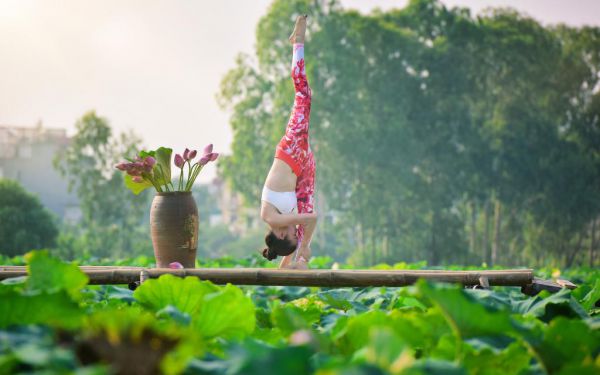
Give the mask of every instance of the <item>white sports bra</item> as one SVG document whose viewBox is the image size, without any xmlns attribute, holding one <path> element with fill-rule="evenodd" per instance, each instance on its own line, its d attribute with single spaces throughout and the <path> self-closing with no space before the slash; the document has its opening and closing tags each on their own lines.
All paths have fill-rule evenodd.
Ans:
<svg viewBox="0 0 600 375">
<path fill-rule="evenodd" d="M 292 191 L 290 192 L 279 192 L 273 191 L 264 186 L 262 191 L 262 195 L 261 200 L 269 203 L 276 207 L 279 212 L 283 214 L 288 213 L 292 213 L 297 212 L 297 202 L 296 193 Z"/>
</svg>

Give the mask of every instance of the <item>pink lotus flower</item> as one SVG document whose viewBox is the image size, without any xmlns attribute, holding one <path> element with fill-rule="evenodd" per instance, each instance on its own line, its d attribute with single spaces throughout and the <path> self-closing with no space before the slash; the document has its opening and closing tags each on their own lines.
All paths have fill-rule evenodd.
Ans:
<svg viewBox="0 0 600 375">
<path fill-rule="evenodd" d="M 179 168 L 182 168 L 185 162 L 184 158 L 179 154 L 176 154 L 174 160 L 175 165 Z"/>
<path fill-rule="evenodd" d="M 178 262 L 171 262 L 173 263 L 169 263 L 169 268 L 172 269 L 182 269 L 184 268 L 182 264 Z"/>
</svg>

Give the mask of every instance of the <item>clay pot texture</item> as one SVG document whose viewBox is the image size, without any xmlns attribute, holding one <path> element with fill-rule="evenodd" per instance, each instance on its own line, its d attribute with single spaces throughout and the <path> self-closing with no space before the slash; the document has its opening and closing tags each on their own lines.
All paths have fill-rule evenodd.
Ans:
<svg viewBox="0 0 600 375">
<path fill-rule="evenodd" d="M 195 268 L 198 236 L 198 213 L 197 206 L 191 192 L 160 192 L 153 198 L 150 215 L 151 234 L 156 262 L 158 268 L 167 268 L 171 262 L 179 262 L 186 268 Z"/>
</svg>

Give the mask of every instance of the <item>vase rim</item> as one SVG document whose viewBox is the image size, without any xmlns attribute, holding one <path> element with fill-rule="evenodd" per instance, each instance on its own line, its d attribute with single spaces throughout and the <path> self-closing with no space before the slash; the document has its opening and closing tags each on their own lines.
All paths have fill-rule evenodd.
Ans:
<svg viewBox="0 0 600 375">
<path fill-rule="evenodd" d="M 157 192 L 156 195 L 161 196 L 181 195 L 189 195 L 193 192 L 189 191 L 175 191 L 171 192 Z"/>
</svg>

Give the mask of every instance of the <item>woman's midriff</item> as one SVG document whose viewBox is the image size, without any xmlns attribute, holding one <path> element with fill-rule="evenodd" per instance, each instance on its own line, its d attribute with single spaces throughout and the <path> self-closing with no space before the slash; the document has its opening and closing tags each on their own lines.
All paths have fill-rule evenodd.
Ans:
<svg viewBox="0 0 600 375">
<path fill-rule="evenodd" d="M 275 158 L 271 168 L 266 179 L 265 186 L 270 189 L 274 191 L 282 192 L 291 191 L 295 191 L 296 187 L 297 176 L 293 172 L 290 166 L 285 162 L 277 158 Z"/>
</svg>

